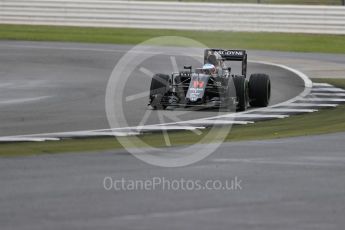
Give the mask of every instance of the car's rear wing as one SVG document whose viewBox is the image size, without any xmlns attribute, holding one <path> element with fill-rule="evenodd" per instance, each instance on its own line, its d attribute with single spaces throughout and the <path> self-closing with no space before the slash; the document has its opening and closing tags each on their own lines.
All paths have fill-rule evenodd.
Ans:
<svg viewBox="0 0 345 230">
<path fill-rule="evenodd" d="M 233 50 L 215 49 L 206 49 L 204 53 L 204 62 L 206 63 L 208 59 L 209 55 L 216 54 L 218 54 L 223 60 L 228 61 L 242 61 L 242 75 L 245 76 L 246 76 L 247 70 L 247 54 L 245 50 Z"/>
</svg>

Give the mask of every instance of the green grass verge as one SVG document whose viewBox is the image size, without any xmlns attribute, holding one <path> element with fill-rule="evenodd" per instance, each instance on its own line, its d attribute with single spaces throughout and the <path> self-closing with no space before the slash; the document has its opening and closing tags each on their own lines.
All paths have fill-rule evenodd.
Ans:
<svg viewBox="0 0 345 230">
<path fill-rule="evenodd" d="M 144 29 L 105 28 L 58 27 L 50 26 L 34 26 L 12 25 L 0 25 L 0 40 L 18 40 L 41 41 L 54 41 L 75 42 L 98 43 L 131 44 L 137 44 L 151 38 L 159 36 L 181 36 L 193 39 L 202 43 L 210 47 L 235 48 L 250 49 L 287 51 L 306 52 L 345 53 L 345 36 L 339 35 L 292 34 L 286 33 L 261 33 L 239 32 L 219 32 L 196 31 L 166 30 Z"/>
<path fill-rule="evenodd" d="M 312 79 L 313 82 L 320 83 L 328 83 L 340 88 L 344 88 L 345 90 L 345 79 L 343 78 L 316 78 Z"/>
<path fill-rule="evenodd" d="M 315 113 L 298 115 L 287 118 L 268 121 L 258 122 L 250 125 L 234 126 L 231 131 L 226 137 L 226 141 L 262 140 L 267 139 L 292 137 L 340 132 L 345 131 L 345 104 L 336 108 L 321 110 Z M 41 154 L 45 154 L 86 151 L 88 152 L 123 148 L 117 139 L 113 138 L 91 138 L 87 139 L 68 140 L 28 143 L 6 143 L 0 144 L 0 156 L 21 156 Z M 195 143 L 203 138 L 207 131 L 204 131 L 202 135 L 197 135 L 191 132 L 180 132 L 170 133 L 169 137 L 173 145 L 186 145 Z M 165 146 L 162 135 L 156 134 L 147 134 L 139 137 L 140 139 L 151 146 L 160 147 Z M 333 84 L 338 87 L 345 88 L 345 79 L 315 79 L 314 81 Z M 142 147 L 138 142 L 134 141 L 129 146 L 133 146 Z"/>
</svg>

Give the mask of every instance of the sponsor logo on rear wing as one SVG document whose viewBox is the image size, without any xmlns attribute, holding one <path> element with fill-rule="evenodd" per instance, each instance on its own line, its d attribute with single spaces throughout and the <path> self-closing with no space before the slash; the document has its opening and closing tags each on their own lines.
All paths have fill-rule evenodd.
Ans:
<svg viewBox="0 0 345 230">
<path fill-rule="evenodd" d="M 217 52 L 223 59 L 227 60 L 231 60 L 236 61 L 236 60 L 240 61 L 244 60 L 246 55 L 246 51 L 242 50 L 218 50 L 214 52 Z"/>
<path fill-rule="evenodd" d="M 245 60 L 247 55 L 245 50 L 231 50 L 213 49 L 209 49 L 207 53 L 218 53 L 224 60 L 235 61 L 241 61 Z"/>
</svg>

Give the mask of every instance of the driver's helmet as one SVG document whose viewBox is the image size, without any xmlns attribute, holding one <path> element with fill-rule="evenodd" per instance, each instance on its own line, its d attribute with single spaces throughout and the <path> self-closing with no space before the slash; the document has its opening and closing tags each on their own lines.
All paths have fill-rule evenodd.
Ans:
<svg viewBox="0 0 345 230">
<path fill-rule="evenodd" d="M 203 73 L 206 74 L 216 74 L 216 69 L 214 65 L 212 64 L 208 64 L 210 63 L 203 65 L 202 70 Z"/>
<path fill-rule="evenodd" d="M 219 67 L 220 65 L 220 61 L 221 63 L 222 58 L 220 54 L 216 52 L 214 52 L 208 55 L 206 63 L 208 63 L 212 64 L 216 67 Z"/>
</svg>

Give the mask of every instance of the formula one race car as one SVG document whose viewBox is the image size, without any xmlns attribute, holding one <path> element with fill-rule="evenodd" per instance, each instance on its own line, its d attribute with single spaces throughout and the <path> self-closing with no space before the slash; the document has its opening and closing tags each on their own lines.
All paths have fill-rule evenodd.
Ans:
<svg viewBox="0 0 345 230">
<path fill-rule="evenodd" d="M 170 106 L 177 106 L 189 107 L 193 106 L 202 107 L 224 108 L 228 111 L 235 107 L 237 111 L 245 111 L 249 105 L 253 107 L 264 107 L 268 106 L 270 100 L 271 88 L 270 78 L 267 74 L 257 73 L 250 76 L 248 81 L 246 77 L 247 73 L 247 53 L 243 50 L 206 49 L 204 53 L 204 66 L 201 68 L 197 68 L 193 71 L 191 66 L 185 66 L 183 71 L 169 75 L 163 74 L 155 74 L 152 79 L 150 88 L 149 105 L 154 109 L 165 109 Z M 231 74 L 231 67 L 226 65 L 227 61 L 242 61 L 242 74 Z"/>
</svg>

